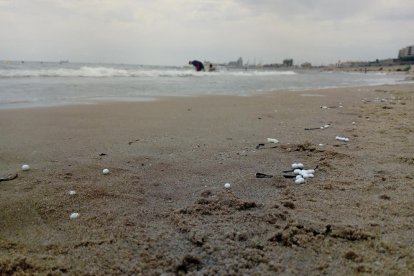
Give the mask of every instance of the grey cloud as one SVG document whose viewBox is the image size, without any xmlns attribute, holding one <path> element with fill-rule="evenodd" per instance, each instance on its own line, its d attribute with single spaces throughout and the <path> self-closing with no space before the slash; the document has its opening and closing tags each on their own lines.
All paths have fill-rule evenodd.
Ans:
<svg viewBox="0 0 414 276">
<path fill-rule="evenodd" d="M 357 0 L 349 0 L 345 1 L 339 0 L 297 0 L 291 1 L 277 0 L 273 1 L 269 0 L 261 0 L 257 1 L 251 0 L 238 0 L 239 3 L 248 7 L 253 11 L 259 14 L 263 13 L 268 14 L 272 14 L 286 19 L 291 18 L 299 18 L 317 20 L 328 20 L 332 19 L 339 20 L 346 19 L 355 16 L 364 12 L 373 2 Z"/>
<path fill-rule="evenodd" d="M 393 56 L 399 48 L 414 42 L 407 34 L 414 33 L 414 0 L 224 0 L 155 0 L 151 1 L 125 0 L 120 1 L 110 0 L 0 0 L 0 32 L 2 36 L 0 47 L 0 59 L 38 58 L 53 59 L 66 58 L 71 60 L 152 63 L 161 64 L 165 62 L 179 64 L 191 57 L 207 58 L 214 61 L 226 61 L 241 56 L 252 59 L 277 62 L 288 56 L 313 62 L 335 62 L 337 58 L 343 59 L 376 58 Z M 375 44 L 376 52 L 370 49 Z"/>
<path fill-rule="evenodd" d="M 405 8 L 396 9 L 396 8 L 383 11 L 376 15 L 377 20 L 394 21 L 414 21 L 414 4 L 412 8 L 411 6 L 411 9 Z"/>
</svg>

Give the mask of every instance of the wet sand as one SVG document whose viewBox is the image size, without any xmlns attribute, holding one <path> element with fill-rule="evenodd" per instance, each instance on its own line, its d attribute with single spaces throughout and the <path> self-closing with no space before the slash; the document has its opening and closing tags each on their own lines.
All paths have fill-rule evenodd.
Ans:
<svg viewBox="0 0 414 276">
<path fill-rule="evenodd" d="M 185 274 L 316 275 L 320 274 L 345 275 L 362 273 L 392 275 L 408 275 L 414 271 L 414 104 L 414 83 L 391 86 L 350 88 L 297 92 L 281 92 L 251 97 L 166 98 L 155 102 L 102 104 L 0 111 L 0 177 L 18 174 L 16 179 L 0 182 L 0 274 L 42 274 L 97 275 L 120 274 L 166 275 Z M 314 177 L 299 185 L 281 175 L 295 162 L 301 162 L 308 168 L 317 168 Z M 257 172 L 275 175 L 271 178 L 255 178 Z M 29 164 L 31 169 L 25 172 L 20 170 L 21 164 Z M 266 138 L 279 139 L 279 144 L 268 144 Z M 349 137 L 349 142 L 337 141 L 336 136 Z M 72 212 L 78 212 L 80 216 L 72 221 L 69 217 Z M 330 124 L 326 129 L 304 130 Z M 104 168 L 111 170 L 108 175 L 101 174 Z M 230 189 L 223 188 L 226 182 L 232 184 Z"/>
</svg>

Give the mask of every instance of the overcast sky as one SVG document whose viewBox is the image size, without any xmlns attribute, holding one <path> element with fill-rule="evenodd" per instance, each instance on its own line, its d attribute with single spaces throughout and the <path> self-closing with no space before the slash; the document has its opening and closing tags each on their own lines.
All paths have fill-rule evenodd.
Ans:
<svg viewBox="0 0 414 276">
<path fill-rule="evenodd" d="M 209 60 L 213 62 L 226 62 L 242 56 L 245 62 L 280 63 L 285 58 L 293 58 L 296 64 L 307 61 L 317 64 L 326 64 L 349 60 L 372 60 L 396 57 L 400 48 L 414 44 L 414 0 L 143 0 L 0 0 L 0 60 L 16 60 L 55 61 L 68 59 L 72 62 L 101 62 L 170 65 L 183 65 L 191 59 Z"/>
</svg>

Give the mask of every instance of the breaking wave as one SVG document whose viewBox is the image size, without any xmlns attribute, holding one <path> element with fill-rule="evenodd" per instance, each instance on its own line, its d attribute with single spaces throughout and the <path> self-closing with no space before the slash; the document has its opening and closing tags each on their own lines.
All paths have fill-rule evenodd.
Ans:
<svg viewBox="0 0 414 276">
<path fill-rule="evenodd" d="M 261 76 L 297 75 L 294 71 L 270 71 L 252 70 L 240 71 L 226 70 L 214 72 L 195 72 L 194 70 L 186 69 L 127 69 L 108 67 L 94 67 L 84 66 L 80 68 L 62 68 L 40 69 L 16 69 L 8 70 L 0 69 L 0 78 L 14 78 L 37 77 L 83 77 L 96 78 L 119 77 L 191 77 L 234 76 L 238 77 Z"/>
</svg>

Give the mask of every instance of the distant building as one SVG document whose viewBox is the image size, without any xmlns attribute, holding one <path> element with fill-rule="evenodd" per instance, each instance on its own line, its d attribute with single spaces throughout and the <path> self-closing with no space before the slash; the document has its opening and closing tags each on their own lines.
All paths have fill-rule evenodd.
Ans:
<svg viewBox="0 0 414 276">
<path fill-rule="evenodd" d="M 403 48 L 399 50 L 398 59 L 401 60 L 411 61 L 414 60 L 414 45 L 413 45 L 411 46 L 410 46 Z"/>
<path fill-rule="evenodd" d="M 282 67 L 282 64 L 274 63 L 270 64 L 264 64 L 263 67 L 268 68 L 277 68 Z"/>
<path fill-rule="evenodd" d="M 364 67 L 369 66 L 369 62 L 359 61 L 346 61 L 344 62 L 339 62 L 337 63 L 337 67 L 342 68 L 347 68 L 360 67 Z"/>
<path fill-rule="evenodd" d="M 290 67 L 294 66 L 293 65 L 293 59 L 286 59 L 284 60 L 283 61 L 283 66 Z"/>
<path fill-rule="evenodd" d="M 228 63 L 229 66 L 238 67 L 243 67 L 243 59 L 241 57 L 236 61 L 232 61 Z"/>
<path fill-rule="evenodd" d="M 312 64 L 308 62 L 304 62 L 306 63 L 301 64 L 301 67 L 307 69 L 308 69 L 312 68 Z"/>
</svg>

